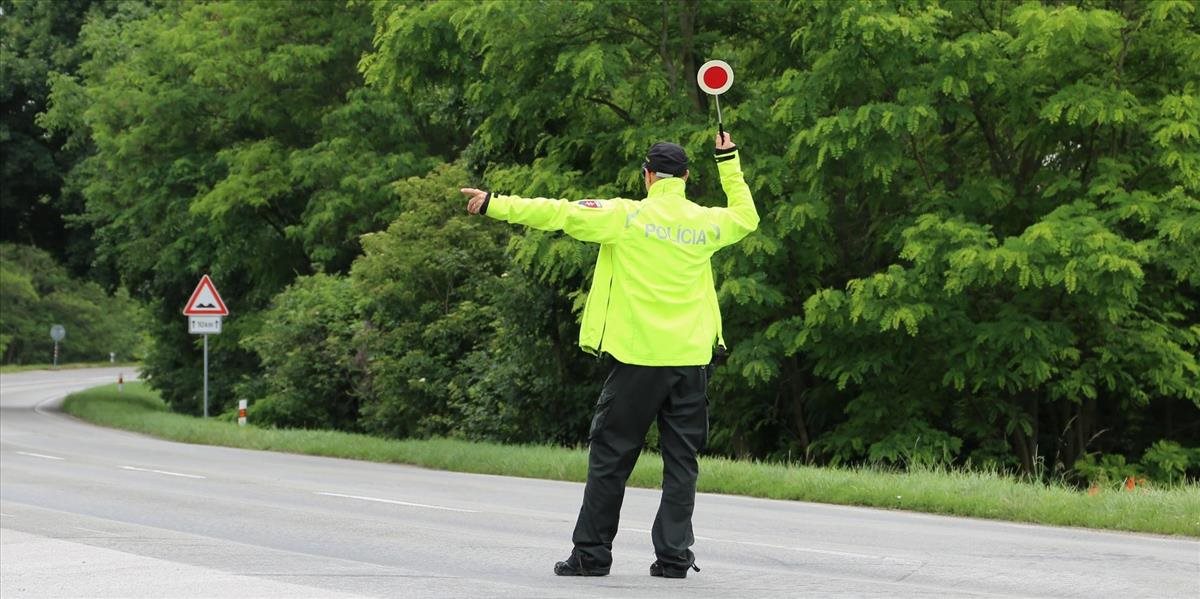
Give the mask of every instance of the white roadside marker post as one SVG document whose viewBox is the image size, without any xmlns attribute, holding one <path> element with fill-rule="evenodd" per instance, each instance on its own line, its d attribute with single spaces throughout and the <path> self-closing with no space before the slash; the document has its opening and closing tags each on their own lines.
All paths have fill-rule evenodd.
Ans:
<svg viewBox="0 0 1200 599">
<path fill-rule="evenodd" d="M 56 324 L 51 327 L 50 334 L 54 343 L 53 358 L 53 368 L 57 370 L 59 355 L 59 343 L 66 335 L 65 327 L 64 326 Z"/>
</svg>

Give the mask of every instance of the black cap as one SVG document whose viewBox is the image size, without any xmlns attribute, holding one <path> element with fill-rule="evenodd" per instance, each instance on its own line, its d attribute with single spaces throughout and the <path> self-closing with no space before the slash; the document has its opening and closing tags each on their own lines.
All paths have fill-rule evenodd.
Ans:
<svg viewBox="0 0 1200 599">
<path fill-rule="evenodd" d="M 660 142 L 653 145 L 647 154 L 643 167 L 651 172 L 663 173 L 681 177 L 688 169 L 688 158 L 684 148 L 676 144 L 667 142 Z"/>
</svg>

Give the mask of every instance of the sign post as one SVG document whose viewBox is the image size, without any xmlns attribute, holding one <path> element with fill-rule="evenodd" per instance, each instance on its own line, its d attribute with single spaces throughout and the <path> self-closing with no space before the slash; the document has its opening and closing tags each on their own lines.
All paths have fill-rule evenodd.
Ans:
<svg viewBox="0 0 1200 599">
<path fill-rule="evenodd" d="M 222 317 L 228 315 L 228 310 L 208 275 L 203 275 L 188 301 L 183 313 L 189 317 L 189 333 L 203 335 L 203 417 L 208 418 L 208 335 L 213 334 L 220 334 L 222 326 Z"/>
<path fill-rule="evenodd" d="M 718 118 L 719 133 L 723 138 L 724 134 L 719 97 L 731 87 L 734 77 L 732 69 L 729 64 L 721 60 L 710 60 L 702 65 L 697 73 L 697 84 L 705 92 L 713 96 L 716 103 Z"/>
<path fill-rule="evenodd" d="M 53 359 L 53 367 L 57 368 L 59 353 L 59 343 L 66 335 L 65 327 L 58 324 L 56 324 L 51 327 L 50 333 L 51 337 L 54 342 Z"/>
<path fill-rule="evenodd" d="M 203 417 L 208 418 L 209 414 L 208 405 L 209 407 L 208 394 L 208 336 L 206 333 L 203 337 L 203 343 L 204 347 L 203 352 Z"/>
</svg>

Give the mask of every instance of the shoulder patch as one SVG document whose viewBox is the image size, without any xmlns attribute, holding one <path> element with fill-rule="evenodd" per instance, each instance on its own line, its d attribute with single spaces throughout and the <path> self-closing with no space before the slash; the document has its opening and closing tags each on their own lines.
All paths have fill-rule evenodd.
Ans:
<svg viewBox="0 0 1200 599">
<path fill-rule="evenodd" d="M 604 208 L 604 203 L 599 200 L 581 200 L 576 202 L 579 206 L 587 208 Z"/>
</svg>

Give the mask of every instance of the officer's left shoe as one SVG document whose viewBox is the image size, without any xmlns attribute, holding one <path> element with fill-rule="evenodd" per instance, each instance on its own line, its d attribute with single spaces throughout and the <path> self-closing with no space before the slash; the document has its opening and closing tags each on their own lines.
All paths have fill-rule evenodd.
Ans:
<svg viewBox="0 0 1200 599">
<path fill-rule="evenodd" d="M 657 560 L 651 564 L 649 571 L 651 576 L 655 577 L 674 578 L 686 578 L 689 568 L 699 572 L 700 568 L 693 563 L 688 566 L 680 568 L 676 566 L 666 565 Z"/>
<path fill-rule="evenodd" d="M 649 569 L 650 575 L 654 577 L 675 578 L 686 578 L 689 568 L 700 573 L 700 568 L 695 563 L 695 556 L 693 552 L 688 550 L 685 557 L 687 564 L 682 566 L 674 564 L 668 564 L 658 560 L 652 563 Z"/>
<path fill-rule="evenodd" d="M 573 551 L 570 557 L 564 561 L 557 562 L 554 567 L 555 574 L 561 576 L 604 576 L 608 575 L 610 571 L 610 567 L 599 567 L 591 564 L 589 559 L 585 558 L 581 559 L 578 553 Z"/>
</svg>

